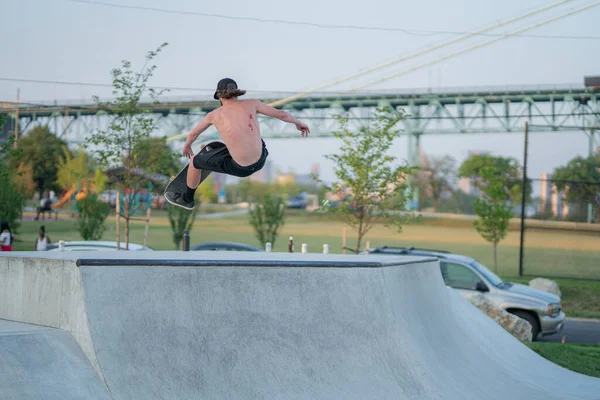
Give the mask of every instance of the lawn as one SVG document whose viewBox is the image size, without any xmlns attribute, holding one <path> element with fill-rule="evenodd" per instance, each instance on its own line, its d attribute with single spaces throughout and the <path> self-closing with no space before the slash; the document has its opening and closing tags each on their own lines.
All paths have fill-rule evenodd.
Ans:
<svg viewBox="0 0 600 400">
<path fill-rule="evenodd" d="M 556 364 L 573 371 L 590 376 L 600 378 L 600 346 L 572 344 L 548 343 L 536 342 L 534 343 L 526 343 L 527 346 L 540 355 Z"/>
<path fill-rule="evenodd" d="M 567 314 L 572 317 L 600 318 L 600 237 L 598 232 L 583 232 L 531 229 L 526 236 L 525 275 L 564 276 L 599 279 L 595 281 L 579 279 L 556 279 L 563 293 L 563 306 Z M 491 246 L 482 240 L 468 222 L 444 223 L 437 220 L 405 225 L 402 232 L 382 226 L 375 226 L 367 235 L 371 247 L 382 245 L 415 247 L 445 250 L 474 257 L 489 267 L 493 266 Z M 297 250 L 302 243 L 307 243 L 309 252 L 321 252 L 323 244 L 327 243 L 332 253 L 341 253 L 343 224 L 324 215 L 290 212 L 274 247 L 274 251 L 287 251 L 288 236 L 293 235 Z M 209 241 L 235 241 L 260 246 L 247 221 L 247 216 L 242 215 L 216 219 L 197 219 L 191 234 L 191 245 Z M 17 241 L 14 245 L 15 250 L 32 250 L 38 227 L 43 224 L 52 240 L 81 240 L 75 228 L 75 221 L 61 214 L 61 221 L 23 221 Z M 499 274 L 509 280 L 526 283 L 532 278 L 518 278 L 519 242 L 519 231 L 512 229 L 499 248 Z M 154 211 L 147 245 L 156 250 L 175 250 L 171 230 L 165 212 Z M 131 242 L 143 243 L 144 221 L 134 221 L 131 226 Z M 104 240 L 115 241 L 115 221 L 113 216 L 108 219 Z M 349 227 L 347 247 L 356 248 L 356 237 Z M 121 222 L 121 240 L 124 241 L 124 224 Z"/>
</svg>

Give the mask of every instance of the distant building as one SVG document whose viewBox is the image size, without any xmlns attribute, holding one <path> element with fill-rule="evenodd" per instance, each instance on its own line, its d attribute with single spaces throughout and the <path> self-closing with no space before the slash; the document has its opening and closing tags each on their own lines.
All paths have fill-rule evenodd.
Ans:
<svg viewBox="0 0 600 400">
<path fill-rule="evenodd" d="M 563 191 L 558 191 L 557 187 L 552 182 L 552 175 L 547 173 L 542 173 L 540 179 L 540 212 L 544 213 L 550 210 L 553 216 L 566 217 L 569 212 L 569 205 L 566 199 L 566 194 L 568 191 L 568 187 Z"/>
</svg>

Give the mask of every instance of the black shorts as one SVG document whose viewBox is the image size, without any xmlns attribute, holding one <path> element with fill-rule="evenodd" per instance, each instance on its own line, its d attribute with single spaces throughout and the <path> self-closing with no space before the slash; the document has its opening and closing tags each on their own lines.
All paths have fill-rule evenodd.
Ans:
<svg viewBox="0 0 600 400">
<path fill-rule="evenodd" d="M 193 159 L 193 166 L 198 169 L 207 170 L 222 173 L 239 177 L 247 177 L 258 171 L 264 167 L 268 154 L 264 141 L 262 141 L 262 153 L 258 161 L 251 165 L 247 166 L 241 166 L 234 161 L 224 143 L 220 142 L 213 142 L 206 145 Z"/>
</svg>

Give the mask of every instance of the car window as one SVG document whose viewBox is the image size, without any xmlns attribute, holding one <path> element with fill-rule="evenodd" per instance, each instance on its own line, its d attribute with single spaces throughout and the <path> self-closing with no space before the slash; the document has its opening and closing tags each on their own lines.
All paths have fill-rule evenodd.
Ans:
<svg viewBox="0 0 600 400">
<path fill-rule="evenodd" d="M 444 281 L 446 285 L 455 288 L 462 289 L 475 290 L 477 283 L 481 281 L 478 275 L 476 274 L 468 268 L 462 265 L 448 262 L 440 262 L 441 270 Z"/>
</svg>

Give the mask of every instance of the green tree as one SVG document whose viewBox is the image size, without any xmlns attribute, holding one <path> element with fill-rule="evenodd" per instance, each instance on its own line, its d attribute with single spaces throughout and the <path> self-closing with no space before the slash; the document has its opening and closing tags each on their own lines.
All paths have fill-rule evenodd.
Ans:
<svg viewBox="0 0 600 400">
<path fill-rule="evenodd" d="M 110 211 L 110 208 L 108 204 L 99 200 L 98 195 L 89 193 L 85 198 L 77 201 L 78 219 L 77 218 L 76 226 L 81 236 L 85 240 L 99 240 L 102 236 L 105 230 L 105 221 Z"/>
<path fill-rule="evenodd" d="M 493 168 L 497 171 L 498 179 L 502 182 L 512 204 L 521 204 L 523 176 L 521 166 L 515 158 L 488 155 L 484 154 L 475 154 L 466 159 L 461 165 L 459 169 L 459 176 L 471 179 L 474 186 L 480 189 L 483 182 L 482 169 L 489 167 Z M 527 200 L 531 197 L 532 189 L 528 183 L 526 195 Z"/>
<path fill-rule="evenodd" d="M 255 235 L 264 248 L 268 241 L 274 245 L 277 237 L 279 228 L 285 224 L 285 202 L 281 196 L 265 193 L 254 205 L 249 211 L 249 221 L 255 232 Z"/>
<path fill-rule="evenodd" d="M 84 180 L 89 178 L 93 171 L 89 156 L 82 150 L 77 151 L 73 156 L 66 146 L 63 149 L 63 158 L 59 160 L 57 175 L 57 183 L 62 189 L 66 190 L 70 189 L 73 185 L 77 186 L 81 186 Z"/>
<path fill-rule="evenodd" d="M 15 159 L 11 160 L 11 167 L 14 171 L 22 161 L 20 160 L 25 160 L 32 167 L 33 179 L 36 185 L 36 189 L 41 197 L 45 191 L 51 190 L 59 191 L 59 186 L 57 182 L 57 175 L 60 162 L 64 160 L 63 148 L 67 146 L 66 142 L 60 139 L 53 134 L 47 126 L 37 126 L 19 139 L 18 146 L 22 152 L 19 160 Z"/>
<path fill-rule="evenodd" d="M 600 155 L 596 155 L 585 158 L 579 156 L 572 159 L 564 166 L 555 169 L 552 178 L 558 190 L 566 192 L 566 197 L 568 202 L 578 203 L 581 206 L 587 206 L 587 204 L 591 204 L 595 210 L 595 222 L 600 224 Z"/>
<path fill-rule="evenodd" d="M 148 137 L 148 138 L 137 143 L 134 149 L 133 154 L 134 159 L 132 165 L 142 165 L 151 166 L 153 172 L 167 176 L 173 176 L 177 174 L 181 168 L 179 161 L 179 154 L 175 153 L 167 144 L 166 137 Z"/>
<path fill-rule="evenodd" d="M 415 184 L 418 188 L 421 196 L 431 198 L 433 211 L 437 211 L 442 197 L 447 194 L 452 193 L 456 178 L 457 173 L 456 166 L 456 160 L 450 155 L 432 156 L 427 157 L 423 166 L 415 174 Z"/>
<path fill-rule="evenodd" d="M 149 98 L 156 103 L 162 91 L 158 91 L 148 86 L 148 82 L 153 75 L 157 66 L 147 66 L 167 44 L 165 42 L 155 50 L 147 53 L 146 58 L 146 63 L 140 72 L 134 72 L 130 61 L 122 61 L 121 67 L 111 70 L 113 89 L 113 94 L 117 97 L 112 101 L 102 103 L 96 95 L 93 99 L 99 107 L 111 113 L 111 121 L 106 130 L 99 130 L 92 135 L 88 148 L 92 148 L 103 168 L 123 166 L 124 172 L 116 185 L 123 195 L 122 214 L 125 221 L 125 244 L 127 250 L 129 245 L 130 221 L 136 206 L 135 200 L 140 191 L 148 187 L 149 181 L 147 174 L 138 174 L 135 170 L 154 171 L 154 167 L 151 163 L 152 158 L 143 156 L 137 153 L 149 139 L 155 128 L 155 120 L 152 114 L 152 109 L 147 103 L 143 103 L 143 98 Z"/>
<path fill-rule="evenodd" d="M 479 219 L 473 222 L 475 228 L 483 238 L 485 240 L 493 245 L 494 272 L 498 273 L 497 262 L 497 247 L 499 242 L 506 237 L 508 230 L 509 222 L 511 215 L 511 207 L 509 204 L 509 195 L 506 190 L 505 182 L 502 179 L 499 171 L 492 167 L 484 167 L 479 171 L 481 179 L 482 197 L 474 201 L 474 209 Z"/>
<path fill-rule="evenodd" d="M 21 193 L 18 186 L 15 182 L 15 171 L 8 167 L 11 162 L 15 162 L 16 166 L 21 152 L 22 151 L 13 149 L 14 136 L 10 136 L 5 143 L 0 144 L 0 221 L 4 221 L 8 223 L 13 233 L 17 233 L 20 225 L 20 220 L 22 209 L 25 204 L 25 198 Z M 0 113 L 0 127 L 2 127 L 6 120 L 6 117 Z"/>
<path fill-rule="evenodd" d="M 397 213 L 390 213 L 392 205 L 397 211 L 406 209 L 408 183 L 406 183 L 408 174 L 413 173 L 413 168 L 404 163 L 395 167 L 396 158 L 388 153 L 393 141 L 401 134 L 395 127 L 404 117 L 404 113 L 388 108 L 378 108 L 375 113 L 373 120 L 354 131 L 349 128 L 349 116 L 337 116 L 341 128 L 332 134 L 342 142 L 338 153 L 325 156 L 333 162 L 336 181 L 328 186 L 329 190 L 344 199 L 338 206 L 328 208 L 353 228 L 357 233 L 356 253 L 359 252 L 363 238 L 377 222 L 386 219 L 394 222 L 401 231 L 401 222 L 406 218 Z M 314 178 L 324 184 L 318 177 Z"/>
<path fill-rule="evenodd" d="M 172 236 L 176 249 L 181 249 L 181 244 L 185 231 L 191 231 L 195 221 L 200 202 L 196 199 L 196 207 L 191 211 L 175 206 L 169 205 L 167 209 L 169 222 L 172 229 Z"/>
</svg>

